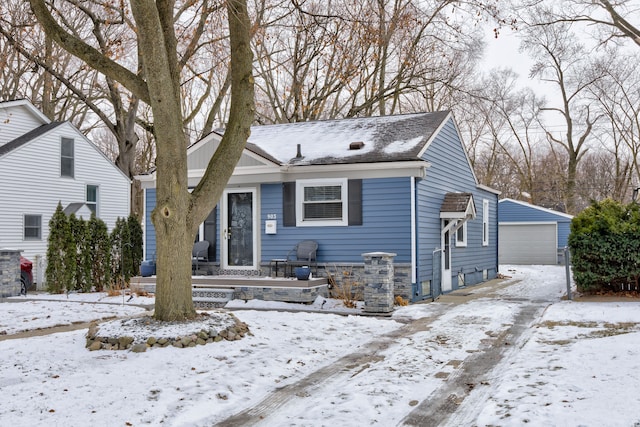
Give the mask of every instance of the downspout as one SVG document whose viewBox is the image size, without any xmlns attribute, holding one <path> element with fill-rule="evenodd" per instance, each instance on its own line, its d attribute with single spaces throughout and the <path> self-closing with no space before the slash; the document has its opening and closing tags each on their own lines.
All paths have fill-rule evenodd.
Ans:
<svg viewBox="0 0 640 427">
<path fill-rule="evenodd" d="M 142 256 L 143 261 L 147 260 L 147 244 L 148 246 L 147 237 L 147 233 L 146 226 L 147 228 L 146 213 L 147 207 L 146 205 L 147 189 L 144 187 L 142 197 L 142 213 L 141 217 L 142 221 L 143 241 L 143 258 Z"/>
<path fill-rule="evenodd" d="M 416 217 L 417 219 L 416 211 L 417 207 L 416 202 L 416 194 L 417 188 L 415 182 L 415 177 L 411 177 L 411 245 L 411 283 L 416 285 L 417 281 L 417 230 Z"/>
<path fill-rule="evenodd" d="M 496 277 L 499 271 L 499 249 L 498 245 L 499 239 L 498 213 L 498 195 L 496 195 L 495 198 L 495 208 L 496 222 L 495 220 L 496 228 L 496 241 L 495 249 L 496 271 Z M 556 233 L 556 239 L 557 237 L 557 231 Z"/>
</svg>

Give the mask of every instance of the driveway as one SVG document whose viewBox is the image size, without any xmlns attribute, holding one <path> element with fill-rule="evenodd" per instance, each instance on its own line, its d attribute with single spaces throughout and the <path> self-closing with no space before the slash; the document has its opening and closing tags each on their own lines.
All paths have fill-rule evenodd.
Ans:
<svg viewBox="0 0 640 427">
<path fill-rule="evenodd" d="M 494 280 L 482 285 L 458 290 L 440 297 L 436 303 L 431 303 L 428 317 L 404 319 L 404 326 L 375 340 L 298 381 L 280 388 L 268 395 L 259 403 L 232 416 L 216 425 L 221 426 L 235 426 L 304 425 L 304 418 L 321 417 L 324 411 L 341 411 L 348 413 L 349 402 L 341 401 L 340 387 L 347 383 L 362 389 L 362 396 L 371 400 L 371 410 L 384 410 L 385 405 L 400 406 L 407 413 L 398 425 L 417 426 L 461 425 L 470 423 L 479 412 L 486 397 L 482 390 L 490 384 L 492 371 L 503 369 L 529 338 L 531 329 L 550 304 L 559 301 L 559 297 L 549 297 L 529 292 L 529 298 L 518 297 L 517 281 Z M 415 398 L 406 403 L 395 400 L 392 377 L 397 376 L 409 377 L 414 385 Z M 380 370 L 388 371 L 390 379 L 388 383 L 380 379 Z M 336 398 L 319 400 L 313 397 L 328 395 Z"/>
</svg>

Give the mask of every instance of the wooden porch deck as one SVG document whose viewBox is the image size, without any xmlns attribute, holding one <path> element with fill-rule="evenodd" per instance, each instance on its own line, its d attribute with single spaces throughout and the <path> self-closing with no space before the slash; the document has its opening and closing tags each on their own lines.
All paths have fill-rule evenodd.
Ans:
<svg viewBox="0 0 640 427">
<path fill-rule="evenodd" d="M 268 288 L 311 288 L 328 284 L 327 278 L 312 278 L 308 280 L 299 280 L 295 278 L 272 277 L 219 275 L 220 276 L 192 276 L 192 286 L 195 288 L 204 288 L 208 287 L 223 288 L 249 287 Z M 131 278 L 131 285 L 155 285 L 156 281 L 156 276 L 146 277 L 137 276 Z"/>
<path fill-rule="evenodd" d="M 251 300 L 255 299 L 260 300 L 310 304 L 319 296 L 328 296 L 328 280 L 324 278 L 313 278 L 309 280 L 299 280 L 295 278 L 220 275 L 218 276 L 192 276 L 192 291 L 195 308 L 207 309 L 224 307 L 228 301 L 235 299 Z M 130 283 L 133 288 L 139 288 L 151 293 L 156 293 L 156 276 L 144 277 L 137 276 L 132 278 Z"/>
</svg>

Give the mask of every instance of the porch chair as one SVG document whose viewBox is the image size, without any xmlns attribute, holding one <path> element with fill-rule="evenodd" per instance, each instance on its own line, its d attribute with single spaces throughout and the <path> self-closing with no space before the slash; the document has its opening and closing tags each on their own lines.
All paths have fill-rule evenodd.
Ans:
<svg viewBox="0 0 640 427">
<path fill-rule="evenodd" d="M 193 273 L 197 272 L 199 268 L 199 261 L 208 262 L 208 249 L 210 244 L 209 241 L 204 240 L 194 243 L 192 250 L 192 267 Z"/>
<path fill-rule="evenodd" d="M 295 267 L 308 266 L 313 269 L 314 274 L 317 274 L 317 264 L 316 255 L 318 247 L 318 242 L 311 240 L 305 240 L 298 243 L 287 255 L 285 269 L 288 269 L 290 276 L 294 274 Z"/>
</svg>

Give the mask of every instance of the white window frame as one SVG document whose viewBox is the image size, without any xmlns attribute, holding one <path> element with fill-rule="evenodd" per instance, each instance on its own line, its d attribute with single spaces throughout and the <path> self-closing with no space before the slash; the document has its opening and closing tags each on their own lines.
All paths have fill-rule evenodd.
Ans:
<svg viewBox="0 0 640 427">
<path fill-rule="evenodd" d="M 489 246 L 489 200 L 483 198 L 483 202 L 482 229 L 482 246 Z"/>
<path fill-rule="evenodd" d="M 319 179 L 297 180 L 296 183 L 296 226 L 310 226 L 314 227 L 327 226 L 348 226 L 348 180 L 345 178 L 338 178 L 336 179 Z M 303 219 L 304 193 L 304 189 L 307 187 L 338 186 L 337 185 L 341 186 L 342 219 L 324 220 Z"/>
<path fill-rule="evenodd" d="M 100 190 L 99 185 L 87 184 L 85 187 L 85 203 L 91 210 L 90 206 L 95 206 L 95 210 L 94 212 L 97 218 L 98 216 L 99 218 L 99 208 Z M 89 187 L 95 187 L 96 191 L 96 200 L 94 201 L 89 201 L 88 198 L 89 191 Z"/>
<path fill-rule="evenodd" d="M 23 214 L 23 241 L 42 241 L 42 215 L 32 214 Z M 39 224 L 37 228 L 31 226 L 28 228 L 38 230 L 38 237 L 26 236 L 26 232 L 27 226 L 26 222 L 27 217 L 39 218 Z"/>
<path fill-rule="evenodd" d="M 456 235 L 455 246 L 458 247 L 467 247 L 467 221 L 465 221 L 460 228 L 456 231 Z"/>
<path fill-rule="evenodd" d="M 72 138 L 62 137 L 60 144 L 60 176 L 67 178 L 75 178 L 75 140 Z M 71 169 L 70 174 L 65 174 L 63 168 L 63 160 L 70 160 Z M 71 155 L 69 156 L 63 154 L 63 145 L 66 143 L 70 143 L 71 149 Z"/>
</svg>

